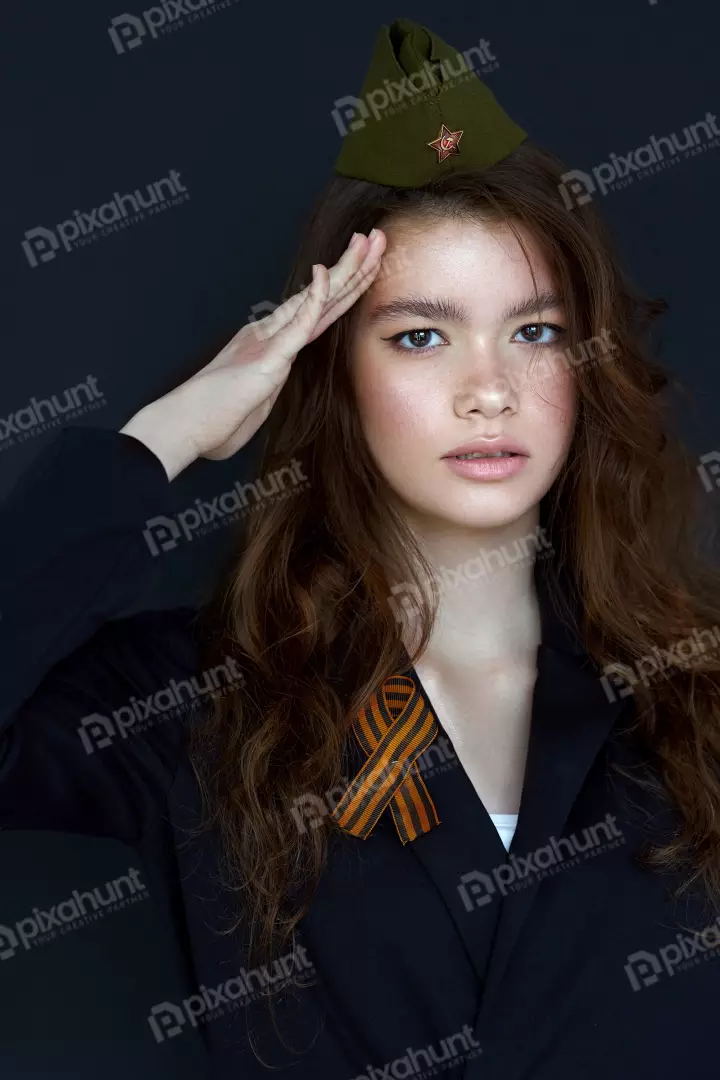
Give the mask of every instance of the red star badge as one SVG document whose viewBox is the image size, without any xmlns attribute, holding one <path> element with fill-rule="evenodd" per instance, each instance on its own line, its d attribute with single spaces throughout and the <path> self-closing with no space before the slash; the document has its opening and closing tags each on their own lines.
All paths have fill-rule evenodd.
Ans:
<svg viewBox="0 0 720 1080">
<path fill-rule="evenodd" d="M 438 152 L 438 164 L 451 155 L 459 153 L 458 145 L 459 141 L 463 134 L 463 130 L 455 131 L 451 131 L 443 122 L 439 136 L 433 141 L 426 144 Z"/>
</svg>

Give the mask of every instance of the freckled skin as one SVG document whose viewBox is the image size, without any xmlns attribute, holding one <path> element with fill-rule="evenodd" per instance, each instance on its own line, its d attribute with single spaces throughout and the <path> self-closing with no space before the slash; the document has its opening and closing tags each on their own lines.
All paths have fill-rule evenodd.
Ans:
<svg viewBox="0 0 720 1080">
<path fill-rule="evenodd" d="M 359 301 L 351 355 L 352 374 L 362 426 L 377 467 L 389 483 L 401 505 L 414 519 L 474 529 L 501 528 L 530 516 L 559 473 L 571 443 L 576 415 L 576 394 L 572 370 L 556 361 L 566 344 L 564 335 L 538 328 L 550 345 L 540 347 L 532 342 L 533 329 L 543 322 L 567 326 L 562 306 L 503 321 L 500 316 L 509 304 L 534 295 L 533 278 L 518 242 L 507 227 L 489 229 L 476 223 L 444 221 L 435 224 L 408 222 L 381 226 L 388 239 L 386 258 L 389 268 Z M 488 482 L 455 475 L 442 458 L 449 450 L 476 437 L 514 437 L 529 451 L 530 459 L 516 476 Z M 469 310 L 469 325 L 402 314 L 369 326 L 367 315 L 376 306 L 409 294 L 453 300 Z M 523 233 L 539 292 L 556 286 L 546 261 L 528 234 Z M 438 334 L 402 339 L 407 351 L 399 352 L 385 338 L 404 331 L 433 328 Z M 407 347 L 417 341 L 437 346 L 424 354 Z"/>
</svg>

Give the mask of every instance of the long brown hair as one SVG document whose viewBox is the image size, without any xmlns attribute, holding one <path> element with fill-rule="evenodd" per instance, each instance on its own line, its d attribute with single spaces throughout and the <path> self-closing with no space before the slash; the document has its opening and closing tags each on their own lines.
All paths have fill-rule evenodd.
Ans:
<svg viewBox="0 0 720 1080">
<path fill-rule="evenodd" d="M 320 799 L 340 784 L 342 753 L 350 721 L 380 683 L 403 667 L 405 654 L 397 620 L 388 601 L 393 583 L 413 583 L 418 591 L 433 576 L 405 523 L 394 513 L 387 485 L 374 466 L 361 431 L 348 369 L 353 309 L 299 354 L 268 420 L 263 475 L 299 460 L 310 483 L 297 497 L 265 501 L 251 517 L 242 555 L 208 610 L 208 646 L 214 660 L 232 654 L 244 675 L 240 687 L 215 702 L 212 712 L 192 735 L 191 756 L 204 793 L 208 826 L 218 827 L 228 885 L 236 890 L 238 918 L 263 957 L 275 956 L 306 912 L 327 854 L 326 828 L 299 829 L 293 809 L 310 795 Z M 623 273 L 592 201 L 569 211 L 559 193 L 564 166 L 553 155 L 526 142 L 505 160 L 484 171 L 457 172 L 421 190 L 401 191 L 335 176 L 322 193 L 305 231 L 284 295 L 290 296 L 309 282 L 312 263 L 335 264 L 354 231 L 367 232 L 405 214 L 426 222 L 445 215 L 511 227 L 522 246 L 518 225 L 529 233 L 548 259 L 567 307 L 570 354 L 592 338 L 614 343 L 609 356 L 574 367 L 578 391 L 578 415 L 574 439 L 563 471 L 545 498 L 552 523 L 555 563 L 567 572 L 585 613 L 581 639 L 597 664 L 630 664 L 699 630 L 720 624 L 717 580 L 700 558 L 690 524 L 699 517 L 692 493 L 700 490 L 695 471 L 674 433 L 662 389 L 668 378 L 651 356 L 649 330 L 666 303 L 641 296 Z M 648 856 L 655 867 L 684 868 L 714 895 L 720 894 L 720 802 L 720 663 L 710 653 L 692 670 L 674 670 L 635 694 L 638 720 L 654 754 L 661 789 L 673 800 L 685 824 L 680 833 Z M 419 604 L 420 634 L 410 659 L 415 660 L 429 640 L 438 597 L 433 591 Z"/>
</svg>

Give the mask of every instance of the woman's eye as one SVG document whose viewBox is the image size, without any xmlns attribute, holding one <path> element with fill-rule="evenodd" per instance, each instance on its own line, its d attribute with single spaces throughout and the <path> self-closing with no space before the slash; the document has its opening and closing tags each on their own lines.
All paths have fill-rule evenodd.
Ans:
<svg viewBox="0 0 720 1080">
<path fill-rule="evenodd" d="M 565 332 L 562 327 L 546 323 L 540 323 L 536 324 L 526 324 L 515 333 L 529 335 L 525 337 L 525 343 L 547 345 L 556 343 Z M 557 336 L 542 336 L 547 334 Z"/>
<path fill-rule="evenodd" d="M 439 332 L 431 328 L 425 328 L 399 333 L 389 339 L 394 345 L 404 351 L 424 351 L 435 347 L 439 344 L 445 344 L 445 340 Z"/>
</svg>

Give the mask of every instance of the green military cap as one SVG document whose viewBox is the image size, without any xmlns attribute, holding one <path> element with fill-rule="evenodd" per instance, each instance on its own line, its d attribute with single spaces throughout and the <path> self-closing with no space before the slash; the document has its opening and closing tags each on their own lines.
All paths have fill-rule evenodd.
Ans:
<svg viewBox="0 0 720 1080">
<path fill-rule="evenodd" d="M 528 135 L 505 112 L 468 63 L 465 54 L 455 51 L 427 28 L 407 19 L 400 19 L 380 29 L 360 98 L 342 98 L 334 104 L 346 106 L 352 117 L 346 127 L 337 125 L 345 132 L 342 147 L 333 169 L 337 174 L 399 188 L 421 187 L 452 169 L 485 168 L 507 157 Z M 336 124 L 341 113 L 335 108 Z"/>
</svg>

